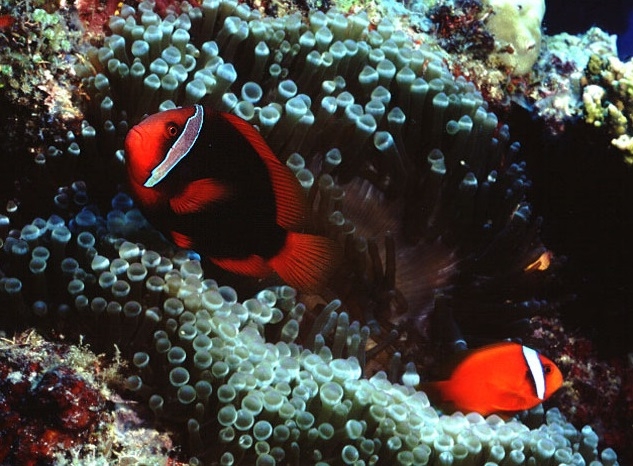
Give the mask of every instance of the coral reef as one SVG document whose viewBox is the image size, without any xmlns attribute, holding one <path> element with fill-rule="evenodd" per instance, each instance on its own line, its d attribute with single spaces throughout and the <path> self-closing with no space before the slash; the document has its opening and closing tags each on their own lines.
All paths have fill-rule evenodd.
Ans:
<svg viewBox="0 0 633 466">
<path fill-rule="evenodd" d="M 607 56 L 612 55 L 617 55 L 615 36 L 610 35 L 595 26 L 584 33 L 576 36 L 566 33 L 562 33 L 544 37 L 542 51 L 535 69 L 534 81 L 539 84 L 528 86 L 524 96 L 517 96 L 517 100 L 521 105 L 534 111 L 540 120 L 545 122 L 547 131 L 553 135 L 560 135 L 565 131 L 565 127 L 580 119 L 583 115 L 582 86 L 584 71 L 591 56 L 595 54 Z"/>
<path fill-rule="evenodd" d="M 611 143 L 620 150 L 624 152 L 624 161 L 628 164 L 633 164 L 633 135 L 630 122 L 633 109 L 633 61 L 621 62 L 617 56 L 605 56 L 592 55 L 589 60 L 585 72 L 585 85 L 583 89 L 583 102 L 586 122 L 597 127 L 604 127 L 605 131 L 612 137 Z"/>
<path fill-rule="evenodd" d="M 150 421 L 140 418 L 144 411 L 135 401 L 122 399 L 112 388 L 122 391 L 126 363 L 118 358 L 109 359 L 95 354 L 85 345 L 47 342 L 34 331 L 30 330 L 0 343 L 0 370 L 3 378 L 0 384 L 0 459 L 3 465 L 26 465 L 105 466 L 113 464 L 155 465 L 178 464 L 169 458 L 168 453 L 179 449 L 166 433 L 157 432 Z"/>
<path fill-rule="evenodd" d="M 490 461 L 505 464 L 591 463 L 618 464 L 613 449 L 598 451 L 597 436 L 589 426 L 578 432 L 557 410 L 549 410 L 545 419 L 536 412 L 524 422 L 462 413 L 440 416 L 414 388 L 438 349 L 465 336 L 470 344 L 530 334 L 532 316 L 553 311 L 551 254 L 538 240 L 539 221 L 524 197 L 530 185 L 517 145 L 464 72 L 453 75 L 445 63 L 445 53 L 428 44 L 418 47 L 388 16 L 374 24 L 364 11 L 347 15 L 335 9 L 270 17 L 234 0 L 206 0 L 198 6 L 189 3 L 121 5 L 119 14 L 109 18 L 109 35 L 85 50 L 86 60 L 75 65 L 86 100 L 86 119 L 47 139 L 3 187 L 7 208 L 0 220 L 1 255 L 0 330 L 9 333 L 32 326 L 48 337 L 72 340 L 83 334 L 93 350 L 113 354 L 115 347 L 132 363 L 125 382 L 126 393 L 151 409 L 157 427 L 171 430 L 194 462 L 237 464 L 315 463 L 438 463 Z M 312 230 L 339 240 L 346 253 L 343 267 L 321 296 L 298 296 L 290 287 L 226 279 L 233 287 L 217 285 L 226 278 L 185 251 L 175 251 L 150 229 L 123 189 L 122 142 L 128 129 L 147 113 L 198 102 L 232 112 L 256 125 L 279 157 L 295 172 L 312 206 Z"/>
<path fill-rule="evenodd" d="M 545 0 L 537 0 L 520 1 L 514 0 L 487 0 L 482 3 L 491 9 L 490 16 L 486 21 L 486 29 L 492 33 L 498 43 L 497 50 L 491 55 L 491 60 L 498 60 L 510 69 L 513 75 L 523 75 L 529 73 L 538 58 L 541 45 L 541 25 L 545 12 Z"/>
<path fill-rule="evenodd" d="M 566 411 L 569 421 L 576 425 L 584 425 L 590 423 L 604 443 L 610 445 L 630 445 L 632 433 L 628 427 L 631 418 L 632 374 L 630 362 L 622 361 L 617 358 L 599 358 L 594 343 L 580 333 L 566 329 L 559 318 L 546 318 L 541 321 L 541 325 L 528 340 L 540 345 L 545 345 L 550 348 L 558 364 L 567 375 L 564 388 L 557 394 L 557 404 L 572 407 Z M 624 457 L 620 460 L 624 465 L 628 458 Z M 603 419 L 610 419 L 608 423 Z"/>
<path fill-rule="evenodd" d="M 65 450 L 74 450 L 79 454 L 86 454 L 92 445 L 98 443 L 99 437 L 108 435 L 106 426 L 112 420 L 106 409 L 106 399 L 103 387 L 91 376 L 85 376 L 99 366 L 97 360 L 90 352 L 46 342 L 30 334 L 13 342 L 0 342 L 0 443 L 0 463 L 5 464 L 19 464 L 23 465 L 52 464 L 54 458 Z"/>
<path fill-rule="evenodd" d="M 505 50 L 486 25 L 491 16 L 491 6 L 485 2 L 471 1 L 454 2 L 441 2 L 425 13 L 432 25 L 415 25 L 413 20 L 404 23 L 410 27 L 410 33 L 417 42 L 439 46 L 442 57 L 454 75 L 466 77 L 483 95 L 493 111 L 504 120 L 512 114 L 513 105 L 524 109 L 546 125 L 545 129 L 553 136 L 562 134 L 567 126 L 582 118 L 585 113 L 583 105 L 583 89 L 586 85 L 585 70 L 592 54 L 617 60 L 616 36 L 594 27 L 581 34 L 574 35 L 564 32 L 553 35 L 543 34 L 539 44 L 540 52 L 533 57 L 536 61 L 528 72 L 514 75 L 503 59 L 509 60 L 514 56 L 509 50 Z M 513 2 L 504 2 L 509 7 Z"/>
<path fill-rule="evenodd" d="M 485 60 L 493 51 L 495 44 L 495 38 L 485 27 L 484 20 L 485 16 L 483 5 L 475 1 L 465 1 L 453 6 L 443 3 L 438 5 L 429 12 L 429 17 L 437 26 L 436 33 L 440 47 L 450 53 L 468 54 L 479 60 Z"/>
<path fill-rule="evenodd" d="M 29 11 L 19 12 L 25 15 L 17 16 L 18 11 L 11 27 L 0 36 L 2 43 L 2 53 L 0 57 L 0 87 L 3 97 L 11 103 L 31 108 L 36 111 L 45 104 L 45 99 L 55 92 L 60 93 L 59 89 L 53 91 L 52 87 L 56 86 L 55 79 L 68 72 L 72 65 L 66 61 L 66 56 L 71 50 L 72 45 L 71 40 L 77 40 L 79 33 L 70 33 L 61 15 L 56 12 L 50 13 L 41 8 L 35 8 Z M 47 109 L 54 115 L 60 118 L 68 118 L 68 115 L 56 115 L 58 109 Z"/>
<path fill-rule="evenodd" d="M 68 10 L 60 11 L 43 2 L 32 2 L 32 4 L 17 4 L 11 11 L 11 24 L 0 32 L 0 100 L 2 107 L 3 133 L 12 141 L 18 140 L 18 133 L 23 139 L 24 133 L 36 135 L 38 127 L 44 126 L 42 122 L 66 122 L 81 116 L 76 100 L 73 96 L 76 82 L 71 80 L 74 59 L 70 53 L 83 36 L 73 25 Z"/>
</svg>

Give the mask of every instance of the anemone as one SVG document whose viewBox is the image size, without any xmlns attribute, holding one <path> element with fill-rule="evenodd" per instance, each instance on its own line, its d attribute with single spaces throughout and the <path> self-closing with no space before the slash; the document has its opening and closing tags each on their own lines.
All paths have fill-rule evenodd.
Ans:
<svg viewBox="0 0 633 466">
<path fill-rule="evenodd" d="M 236 114 L 258 127 L 275 153 L 292 168 L 305 189 L 313 209 L 313 230 L 336 239 L 344 246 L 346 262 L 335 282 L 349 285 L 344 289 L 333 284 L 336 293 L 367 322 L 374 322 L 373 331 L 388 335 L 410 323 L 409 332 L 399 331 L 397 340 L 413 341 L 428 334 L 429 316 L 439 300 L 472 343 L 522 335 L 529 327 L 529 317 L 549 310 L 543 274 L 529 268 L 546 250 L 538 239 L 539 222 L 524 197 L 530 183 L 517 153 L 519 143 L 511 143 L 508 128 L 499 122 L 473 85 L 462 78 L 455 79 L 432 47 L 413 47 L 405 34 L 385 18 L 373 30 L 365 12 L 346 16 L 334 8 L 326 13 L 312 10 L 306 19 L 295 13 L 274 19 L 239 3 L 207 1 L 198 8 L 185 4 L 161 18 L 148 2 L 139 4 L 138 11 L 127 5 L 109 23 L 111 33 L 100 47 L 88 49 L 89 63 L 78 68 L 84 87 L 92 96 L 90 104 L 97 140 L 109 145 L 99 159 L 111 160 L 127 129 L 147 113 L 200 102 Z M 443 322 L 435 327 L 451 327 Z"/>
<path fill-rule="evenodd" d="M 10 265 L 4 269 L 13 276 L 0 280 L 4 307 L 2 329 L 33 327 L 46 334 L 84 335 L 84 340 L 96 351 L 112 351 L 114 344 L 133 366 L 124 383 L 128 395 L 147 404 L 157 425 L 179 431 L 182 444 L 194 464 L 357 464 L 358 460 L 381 465 L 393 460 L 400 464 L 485 464 L 550 464 L 550 459 L 565 463 L 600 461 L 606 465 L 617 464 L 615 453 L 607 448 L 598 455 L 596 434 L 588 425 L 579 432 L 555 409 L 548 410 L 545 423 L 533 431 L 518 420 L 475 414 L 439 415 L 423 392 L 414 389 L 420 379 L 410 367 L 399 383 L 392 383 L 384 370 L 366 379 L 362 374 L 369 328 L 350 318 L 337 299 L 328 304 L 307 330 L 314 344 L 304 346 L 297 341 L 307 311 L 294 289 L 284 285 L 261 290 L 254 296 L 241 302 L 235 289 L 204 278 L 200 262 L 180 253 L 168 258 L 98 227 L 105 219 L 98 216 L 94 226 L 74 232 L 56 218 L 50 219 L 50 229 L 42 225 L 36 238 L 26 240 L 8 236 Z M 106 217 L 128 218 L 128 231 L 139 227 L 134 211 L 111 210 Z M 115 206 L 128 205 L 121 194 L 112 201 Z M 29 232 L 41 222 L 36 219 L 21 230 Z"/>
</svg>

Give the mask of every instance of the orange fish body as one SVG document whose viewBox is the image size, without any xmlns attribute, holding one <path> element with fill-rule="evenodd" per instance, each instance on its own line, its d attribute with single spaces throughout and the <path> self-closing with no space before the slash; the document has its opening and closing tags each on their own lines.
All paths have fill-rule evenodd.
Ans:
<svg viewBox="0 0 633 466">
<path fill-rule="evenodd" d="M 164 111 L 148 117 L 130 130 L 125 142 L 126 162 L 131 189 L 150 221 L 182 248 L 195 250 L 223 269 L 238 274 L 262 278 L 275 272 L 290 285 L 303 290 L 317 289 L 327 277 L 336 259 L 334 242 L 324 237 L 300 233 L 308 216 L 305 197 L 293 173 L 277 159 L 262 137 L 250 124 L 234 115 L 218 112 L 200 105 Z"/>
<path fill-rule="evenodd" d="M 448 405 L 452 408 L 464 412 L 477 412 L 483 415 L 501 412 L 515 412 L 532 408 L 548 398 L 561 387 L 563 380 L 561 372 L 552 361 L 532 349 L 516 343 L 504 342 L 464 352 L 468 354 L 454 367 L 449 380 L 423 384 L 422 388 L 435 403 Z"/>
</svg>

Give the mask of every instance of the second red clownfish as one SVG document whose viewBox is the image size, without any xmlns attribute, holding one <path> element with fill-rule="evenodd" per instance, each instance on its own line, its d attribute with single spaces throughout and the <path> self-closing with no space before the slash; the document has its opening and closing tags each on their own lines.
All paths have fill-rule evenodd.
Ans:
<svg viewBox="0 0 633 466">
<path fill-rule="evenodd" d="M 277 273 L 288 284 L 302 290 L 314 290 L 323 284 L 336 261 L 336 244 L 328 238 L 302 233 L 308 212 L 304 195 L 293 173 L 278 160 L 257 130 L 247 122 L 234 115 L 220 112 L 199 105 L 165 111 L 149 116 L 129 131 L 125 141 L 125 153 L 128 176 L 133 193 L 151 222 L 182 248 L 195 250 L 223 269 L 237 274 L 261 278 Z"/>
<path fill-rule="evenodd" d="M 448 380 L 422 384 L 422 388 L 433 402 L 464 412 L 477 412 L 483 415 L 516 412 L 529 409 L 543 402 L 562 386 L 563 380 L 561 372 L 553 362 L 533 349 L 513 342 L 504 342 L 471 350 L 467 350 L 454 367 Z"/>
</svg>

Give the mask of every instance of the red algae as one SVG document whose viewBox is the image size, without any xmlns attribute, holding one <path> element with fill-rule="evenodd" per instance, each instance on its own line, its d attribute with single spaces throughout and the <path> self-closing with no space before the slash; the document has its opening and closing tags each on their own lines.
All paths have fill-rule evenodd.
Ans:
<svg viewBox="0 0 633 466">
<path fill-rule="evenodd" d="M 64 430 L 75 431 L 87 429 L 98 420 L 98 411 L 103 405 L 104 401 L 100 394 L 93 388 L 88 386 L 87 382 L 70 368 L 62 366 L 53 369 L 46 372 L 33 392 L 33 396 L 41 403 L 43 408 L 49 411 L 52 416 L 52 421 Z"/>
<path fill-rule="evenodd" d="M 47 343 L 34 336 L 28 336 L 23 339 L 0 345 L 0 456 L 0 464 L 36 465 L 54 464 L 65 451 L 79 450 L 96 439 L 95 435 L 106 420 L 106 399 L 96 384 L 90 381 L 81 371 L 85 369 L 78 363 L 68 346 L 57 344 Z"/>
<path fill-rule="evenodd" d="M 115 14 L 120 7 L 121 3 L 117 0 L 78 0 L 75 4 L 77 9 L 79 18 L 88 35 L 100 35 L 105 31 L 105 27 L 111 15 Z"/>
</svg>

